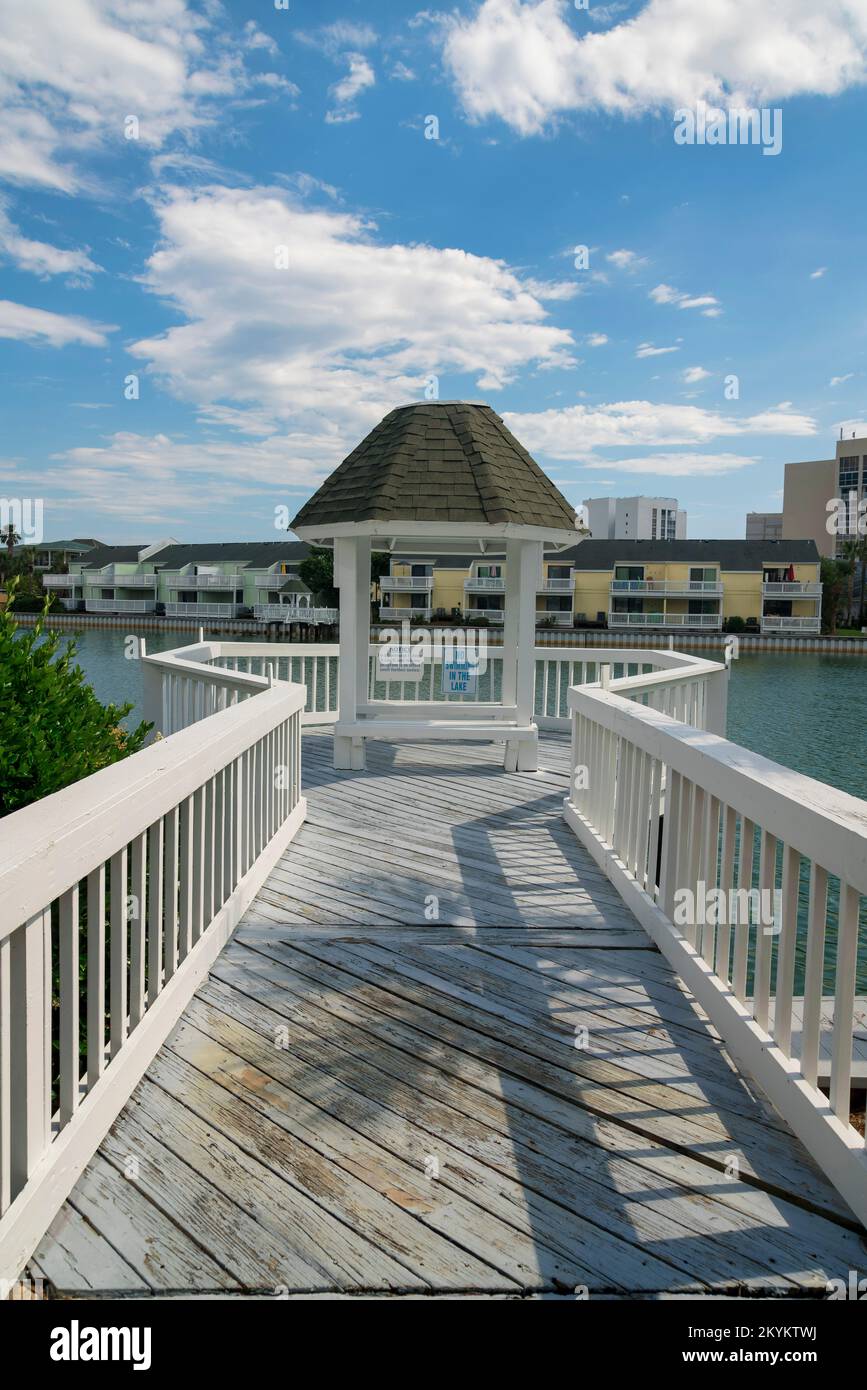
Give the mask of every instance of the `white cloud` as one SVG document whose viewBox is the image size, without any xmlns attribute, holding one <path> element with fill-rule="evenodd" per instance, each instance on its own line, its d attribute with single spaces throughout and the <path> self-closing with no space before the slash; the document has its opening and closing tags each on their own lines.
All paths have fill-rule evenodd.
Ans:
<svg viewBox="0 0 867 1390">
<path fill-rule="evenodd" d="M 274 39 L 259 28 L 255 21 L 251 19 L 245 24 L 243 34 L 243 42 L 245 47 L 252 50 L 266 50 L 270 55 L 276 55 L 279 51 L 279 47 Z"/>
<path fill-rule="evenodd" d="M 232 498 L 267 498 L 263 513 L 282 502 L 291 507 L 330 471 L 349 448 L 338 430 L 323 423 L 316 434 L 289 431 L 255 442 L 193 440 L 118 431 L 97 446 L 77 447 L 55 456 L 61 467 L 46 471 L 45 483 L 67 489 L 79 506 L 88 503 L 106 514 L 128 518 L 130 495 L 136 498 L 136 515 L 142 525 L 184 526 L 202 507 L 202 491 L 218 476 L 230 485 Z"/>
<path fill-rule="evenodd" d="M 729 453 L 711 454 L 689 453 L 660 453 L 643 457 L 605 460 L 605 467 L 617 472 L 674 477 L 709 476 L 723 475 L 757 463 L 759 459 Z"/>
<path fill-rule="evenodd" d="M 353 101 L 369 86 L 373 86 L 377 78 L 363 53 L 346 53 L 346 62 L 349 68 L 345 77 L 334 83 L 328 90 L 329 94 L 343 110 L 352 106 Z"/>
<path fill-rule="evenodd" d="M 638 358 L 645 358 L 669 354 L 679 350 L 678 345 L 663 347 L 655 346 L 651 343 L 646 342 L 639 345 L 636 350 L 635 355 Z"/>
<path fill-rule="evenodd" d="M 610 263 L 619 269 L 635 269 L 647 264 L 646 259 L 640 256 L 633 250 L 622 248 L 606 254 L 606 261 Z"/>
<path fill-rule="evenodd" d="M 598 333 L 594 333 L 588 336 L 587 341 L 588 346 L 595 347 L 606 345 L 609 340 L 606 334 L 600 332 Z"/>
<path fill-rule="evenodd" d="M 830 380 L 830 386 L 835 387 L 844 383 L 853 378 L 854 374 L 850 372 L 839 376 L 833 376 Z"/>
<path fill-rule="evenodd" d="M 716 317 L 722 312 L 716 297 L 710 295 L 690 296 L 663 282 L 649 292 L 649 298 L 658 304 L 667 305 L 675 305 L 680 309 L 701 309 L 705 316 Z"/>
<path fill-rule="evenodd" d="M 650 447 L 702 444 L 719 437 L 756 434 L 778 434 L 782 436 L 806 436 L 816 433 L 816 422 L 810 417 L 776 407 L 755 416 L 736 418 L 691 405 L 660 404 L 638 400 L 592 406 L 578 405 L 534 413 L 509 413 L 503 418 L 529 450 L 554 459 L 578 459 L 594 462 L 594 452 L 601 448 Z M 610 467 L 606 458 L 604 468 Z"/>
<path fill-rule="evenodd" d="M 695 384 L 709 377 L 711 373 L 700 366 L 695 366 L 684 370 L 683 375 L 684 381 L 688 384 Z"/>
<path fill-rule="evenodd" d="M 471 17 L 452 16 L 444 21 L 444 60 L 470 119 L 500 118 L 524 136 L 536 133 L 569 112 L 590 109 L 614 111 L 628 116 L 672 110 L 704 100 L 716 105 L 764 105 L 804 93 L 835 94 L 864 81 L 867 70 L 867 11 L 861 0 L 822 0 L 753 0 L 746 23 L 741 7 L 726 0 L 649 0 L 636 15 L 627 15 L 603 32 L 580 33 L 569 21 L 572 7 L 564 0 L 484 0 Z"/>
<path fill-rule="evenodd" d="M 83 250 L 65 250 L 52 245 L 24 237 L 8 216 L 0 202 L 0 256 L 9 260 L 19 268 L 45 278 L 54 275 L 65 275 L 74 277 L 81 282 L 86 282 L 92 274 L 100 271 L 101 267 L 95 264 Z"/>
<path fill-rule="evenodd" d="M 205 410 L 254 411 L 256 427 L 276 430 L 282 421 L 315 435 L 326 422 L 338 422 L 347 448 L 396 403 L 421 398 L 425 379 L 433 373 L 441 378 L 441 395 L 465 393 L 448 387 L 449 377 L 470 373 L 481 392 L 496 390 L 513 380 L 521 369 L 574 365 L 571 333 L 550 323 L 544 306 L 521 277 L 502 262 L 454 248 L 381 243 L 372 224 L 339 209 L 310 209 L 284 189 L 173 188 L 157 206 L 162 241 L 148 263 L 145 283 L 178 313 L 183 322 L 130 348 L 179 396 Z M 288 248 L 288 269 L 275 269 L 275 247 Z"/>
<path fill-rule="evenodd" d="M 810 274 L 810 278 L 815 280 L 823 277 L 827 272 L 828 268 L 823 266 L 818 268 Z"/>
<path fill-rule="evenodd" d="M 242 62 L 235 49 L 221 43 L 204 14 L 190 10 L 182 0 L 29 0 L 24 4 L 6 4 L 0 29 L 0 118 L 4 134 L 0 147 L 0 177 L 22 184 L 36 184 L 72 193 L 83 185 L 75 164 L 78 157 L 101 144 L 123 141 L 125 117 L 138 117 L 140 145 L 156 150 L 173 134 L 189 135 L 225 112 L 225 99 L 245 87 L 246 79 Z"/>
<path fill-rule="evenodd" d="M 398 61 L 390 68 L 389 75 L 392 79 L 402 81 L 412 81 L 416 80 L 416 74 L 412 69 L 402 62 Z"/>
<path fill-rule="evenodd" d="M 88 346 L 104 346 L 107 340 L 105 335 L 112 330 L 110 326 L 98 324 L 80 317 L 63 315 L 19 304 L 3 299 L 0 303 L 0 338 L 46 343 L 51 346 L 60 347 L 72 343 L 78 343 Z"/>
</svg>

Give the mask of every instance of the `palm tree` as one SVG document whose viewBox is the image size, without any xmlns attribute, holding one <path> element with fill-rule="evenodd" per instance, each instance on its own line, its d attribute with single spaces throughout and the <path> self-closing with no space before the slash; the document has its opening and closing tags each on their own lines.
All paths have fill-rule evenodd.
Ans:
<svg viewBox="0 0 867 1390">
<path fill-rule="evenodd" d="M 867 585 L 867 536 L 861 536 L 858 541 L 859 589 L 859 603 L 858 626 L 862 629 L 867 623 L 867 593 L 865 589 Z"/>
<path fill-rule="evenodd" d="M 10 521 L 3 529 L 2 536 L 3 543 L 6 547 L 10 560 L 15 546 L 20 543 L 22 538 L 15 528 L 14 523 Z"/>
<path fill-rule="evenodd" d="M 860 545 L 857 539 L 849 539 L 843 543 L 842 550 L 843 563 L 847 568 L 847 603 L 846 614 L 847 624 L 851 626 L 853 621 L 854 599 L 854 585 L 856 568 L 860 558 Z"/>
</svg>

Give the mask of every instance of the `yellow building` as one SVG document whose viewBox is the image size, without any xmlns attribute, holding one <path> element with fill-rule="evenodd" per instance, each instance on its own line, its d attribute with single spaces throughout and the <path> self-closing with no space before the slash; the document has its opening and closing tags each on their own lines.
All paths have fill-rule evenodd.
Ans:
<svg viewBox="0 0 867 1390">
<path fill-rule="evenodd" d="M 540 626 L 604 626 L 614 630 L 642 631 L 647 629 L 721 631 L 730 618 L 741 618 L 750 629 L 768 633 L 819 633 L 821 626 L 820 556 L 813 540 L 773 541 L 717 540 L 673 541 L 630 541 L 586 540 L 576 547 L 545 555 L 537 585 L 536 610 Z M 497 556 L 422 556 L 396 560 L 381 581 L 381 619 L 417 621 L 484 618 L 491 624 L 502 624 L 505 595 L 505 559 Z"/>
<path fill-rule="evenodd" d="M 774 541 L 719 540 L 618 542 L 589 540 L 574 550 L 574 610 L 576 624 L 603 623 L 613 630 L 641 630 L 658 627 L 674 631 L 682 629 L 721 631 L 729 619 L 740 618 L 749 627 L 761 632 L 818 633 L 821 628 L 820 559 L 814 540 Z"/>
</svg>

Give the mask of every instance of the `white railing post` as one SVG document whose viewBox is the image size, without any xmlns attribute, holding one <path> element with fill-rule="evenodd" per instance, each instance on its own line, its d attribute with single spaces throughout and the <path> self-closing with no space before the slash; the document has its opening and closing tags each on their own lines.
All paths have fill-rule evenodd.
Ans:
<svg viewBox="0 0 867 1390">
<path fill-rule="evenodd" d="M 9 947 L 11 1024 L 10 1033 L 11 1069 L 11 1185 L 13 1198 L 23 1186 L 48 1144 L 50 1132 L 51 1069 L 50 1028 L 51 989 L 51 913 L 49 908 L 38 913 L 12 934 Z"/>
<path fill-rule="evenodd" d="M 724 738 L 727 732 L 727 707 L 729 668 L 727 664 L 723 668 L 709 674 L 705 688 L 706 695 L 705 706 L 705 729 Z"/>
</svg>

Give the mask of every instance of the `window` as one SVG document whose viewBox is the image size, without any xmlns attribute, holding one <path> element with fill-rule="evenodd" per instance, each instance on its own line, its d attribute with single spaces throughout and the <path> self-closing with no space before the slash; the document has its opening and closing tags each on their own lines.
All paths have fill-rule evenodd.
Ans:
<svg viewBox="0 0 867 1390">
<path fill-rule="evenodd" d="M 413 563 L 410 567 L 410 573 L 412 577 L 427 577 L 432 575 L 432 565 L 421 563 Z"/>
<path fill-rule="evenodd" d="M 615 568 L 615 580 L 620 581 L 644 581 L 644 565 L 617 565 Z"/>
<path fill-rule="evenodd" d="M 690 567 L 689 576 L 690 584 L 702 583 L 716 583 L 718 579 L 717 570 L 713 567 Z"/>
<path fill-rule="evenodd" d="M 498 578 L 502 577 L 502 567 L 498 564 L 494 565 L 480 564 L 477 569 L 477 578 Z"/>
<path fill-rule="evenodd" d="M 549 564 L 548 569 L 548 579 L 555 580 L 569 580 L 571 576 L 571 567 L 568 565 L 557 565 Z"/>
</svg>

